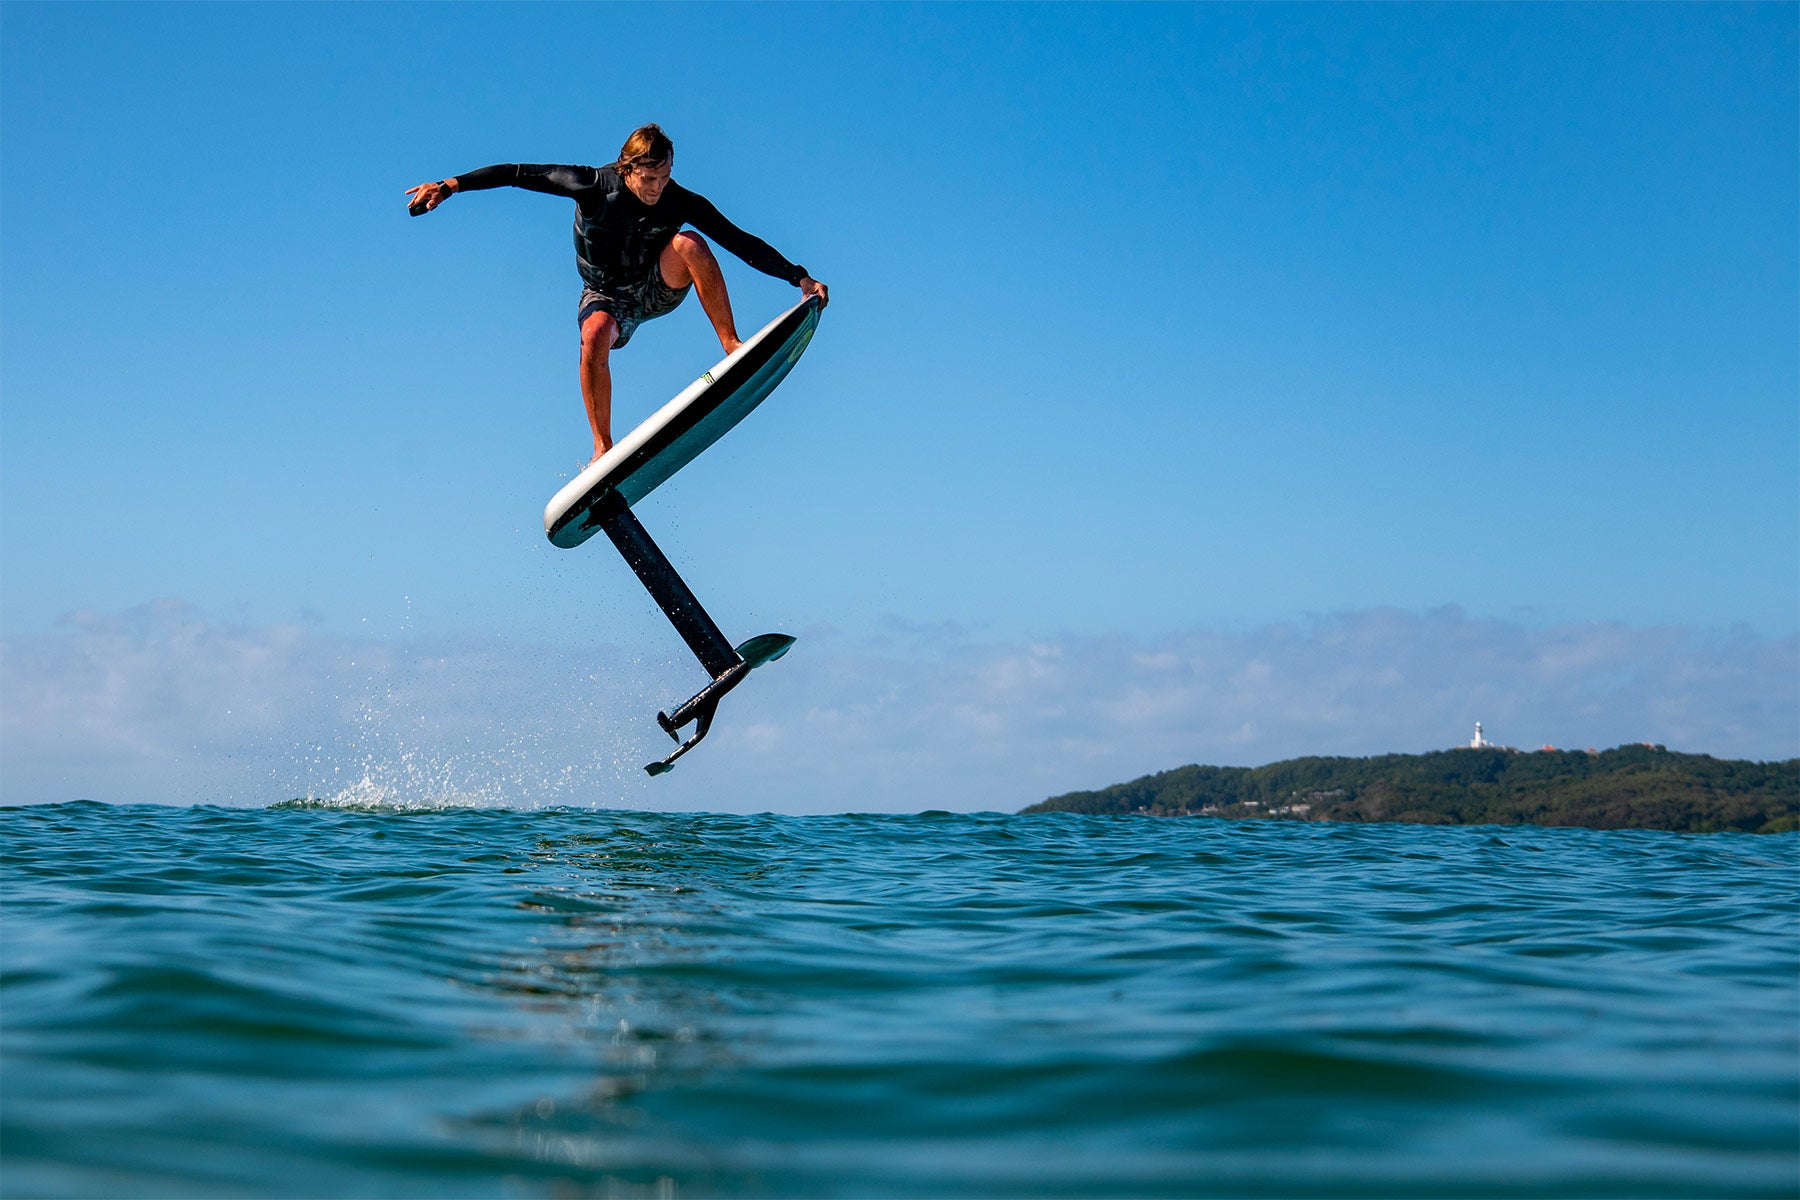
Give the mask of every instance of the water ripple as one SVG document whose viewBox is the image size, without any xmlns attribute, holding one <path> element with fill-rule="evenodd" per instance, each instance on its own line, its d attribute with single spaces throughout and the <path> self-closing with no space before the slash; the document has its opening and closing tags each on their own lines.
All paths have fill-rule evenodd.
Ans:
<svg viewBox="0 0 1800 1200">
<path fill-rule="evenodd" d="M 71 806 L 2 810 L 5 928 L 0 964 L 1 1188 L 7 1195 L 1395 1195 L 1792 1196 L 1800 1193 L 1800 837 L 935 814 L 814 818 L 400 808 L 371 803 L 248 810 Z"/>
</svg>

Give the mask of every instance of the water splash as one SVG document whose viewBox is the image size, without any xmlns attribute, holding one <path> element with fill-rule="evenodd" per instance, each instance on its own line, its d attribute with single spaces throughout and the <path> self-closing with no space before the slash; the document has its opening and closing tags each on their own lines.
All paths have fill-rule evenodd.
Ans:
<svg viewBox="0 0 1800 1200">
<path fill-rule="evenodd" d="M 336 720 L 287 754 L 273 770 L 279 794 L 320 807 L 406 811 L 458 808 L 637 807 L 642 787 L 641 764 L 650 746 L 640 715 L 655 708 L 648 697 L 668 689 L 650 682 L 652 666 L 633 659 L 610 658 L 602 667 L 571 661 L 568 653 L 547 651 L 523 671 L 468 658 L 451 662 L 409 644 L 364 666 L 361 677 L 333 698 Z"/>
</svg>

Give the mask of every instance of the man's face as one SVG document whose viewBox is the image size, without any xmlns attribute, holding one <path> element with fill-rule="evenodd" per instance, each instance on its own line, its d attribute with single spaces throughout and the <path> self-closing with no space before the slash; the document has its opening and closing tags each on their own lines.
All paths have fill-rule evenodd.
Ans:
<svg viewBox="0 0 1800 1200">
<path fill-rule="evenodd" d="M 633 195 L 648 206 L 657 204 L 672 175 L 672 159 L 651 165 L 635 167 L 624 174 L 624 182 Z"/>
</svg>

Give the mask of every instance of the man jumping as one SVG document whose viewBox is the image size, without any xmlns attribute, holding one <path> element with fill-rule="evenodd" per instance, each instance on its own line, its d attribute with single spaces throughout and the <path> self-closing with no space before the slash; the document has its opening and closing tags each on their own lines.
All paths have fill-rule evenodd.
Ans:
<svg viewBox="0 0 1800 1200">
<path fill-rule="evenodd" d="M 741 345 L 723 275 L 703 233 L 755 269 L 799 287 L 806 296 L 818 296 L 821 306 L 828 302 L 828 288 L 758 238 L 730 223 L 711 202 L 672 180 L 673 143 L 656 124 L 636 129 L 624 143 L 617 161 L 608 166 L 497 164 L 407 190 L 413 215 L 431 211 L 455 193 L 511 186 L 575 199 L 574 237 L 578 271 L 585 285 L 579 303 L 582 392 L 593 435 L 595 461 L 612 447 L 610 351 L 626 344 L 640 323 L 673 311 L 693 289 L 727 354 Z"/>
</svg>

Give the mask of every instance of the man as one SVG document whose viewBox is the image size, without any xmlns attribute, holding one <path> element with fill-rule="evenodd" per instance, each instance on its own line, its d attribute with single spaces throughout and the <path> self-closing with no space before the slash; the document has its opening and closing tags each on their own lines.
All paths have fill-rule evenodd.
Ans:
<svg viewBox="0 0 1800 1200">
<path fill-rule="evenodd" d="M 759 271 L 798 286 L 804 294 L 828 303 L 828 289 L 761 240 L 731 224 L 708 200 L 672 181 L 673 144 L 655 123 L 636 129 L 622 147 L 618 161 L 606 167 L 512 164 L 493 165 L 406 191 L 414 216 L 433 210 L 454 193 L 511 186 L 575 199 L 574 236 L 578 270 L 585 285 L 579 305 L 582 392 L 594 439 L 594 461 L 612 447 L 610 351 L 626 344 L 639 324 L 672 311 L 694 289 L 726 353 L 741 345 L 724 279 L 703 233 Z"/>
</svg>

